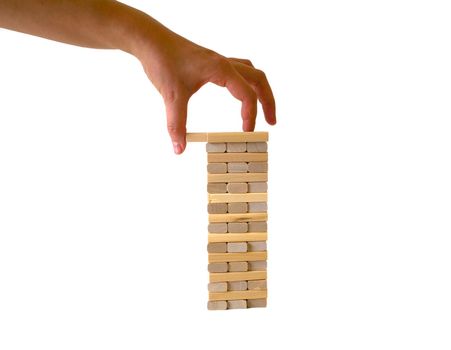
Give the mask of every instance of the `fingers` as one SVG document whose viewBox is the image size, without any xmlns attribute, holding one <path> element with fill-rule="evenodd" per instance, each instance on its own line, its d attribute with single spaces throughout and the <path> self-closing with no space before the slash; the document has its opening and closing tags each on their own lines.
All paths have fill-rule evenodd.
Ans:
<svg viewBox="0 0 451 350">
<path fill-rule="evenodd" d="M 187 106 L 189 97 L 181 96 L 176 96 L 172 95 L 168 97 L 164 97 L 167 119 L 167 129 L 173 144 L 174 154 L 182 154 L 186 147 L 186 132 L 187 110 Z"/>
<path fill-rule="evenodd" d="M 254 90 L 262 106 L 264 113 L 266 121 L 271 125 L 276 124 L 276 111 L 275 100 L 270 86 L 265 74 L 260 70 L 256 69 L 240 60 L 233 59 L 233 66 L 246 80 L 250 84 Z"/>
<path fill-rule="evenodd" d="M 229 60 L 240 63 L 247 65 L 251 67 L 255 67 L 254 66 L 251 61 L 247 59 L 243 59 L 239 58 L 230 57 Z"/>
</svg>

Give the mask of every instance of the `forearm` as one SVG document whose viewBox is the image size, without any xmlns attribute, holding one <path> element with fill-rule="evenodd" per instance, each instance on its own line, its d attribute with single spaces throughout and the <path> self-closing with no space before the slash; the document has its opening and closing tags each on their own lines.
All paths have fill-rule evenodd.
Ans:
<svg viewBox="0 0 451 350">
<path fill-rule="evenodd" d="M 135 55 L 145 39 L 148 47 L 151 38 L 158 45 L 159 32 L 168 30 L 159 23 L 146 14 L 140 11 L 116 1 L 106 0 L 0 0 L 0 27 L 38 36 L 66 43 L 85 47 L 109 49 L 120 49 Z"/>
</svg>

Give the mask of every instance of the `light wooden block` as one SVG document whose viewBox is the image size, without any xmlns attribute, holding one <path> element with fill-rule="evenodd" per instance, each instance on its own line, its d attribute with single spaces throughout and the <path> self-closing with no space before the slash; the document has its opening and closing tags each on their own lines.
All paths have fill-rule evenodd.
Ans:
<svg viewBox="0 0 451 350">
<path fill-rule="evenodd" d="M 208 291 L 211 292 L 226 292 L 228 289 L 227 282 L 218 282 L 214 283 L 209 283 L 208 286 Z"/>
<path fill-rule="evenodd" d="M 247 304 L 248 308 L 266 307 L 267 305 L 267 300 L 266 298 L 262 298 L 260 299 L 251 299 L 247 300 Z"/>
<path fill-rule="evenodd" d="M 248 192 L 253 193 L 266 193 L 267 191 L 267 183 L 265 182 L 249 182 L 248 187 Z"/>
<path fill-rule="evenodd" d="M 244 152 L 242 153 L 211 153 L 207 154 L 207 160 L 209 163 L 214 162 L 226 163 L 231 162 L 268 162 L 268 153 L 252 153 Z"/>
<path fill-rule="evenodd" d="M 228 165 L 225 163 L 211 163 L 207 164 L 207 172 L 211 174 L 223 174 L 228 172 Z"/>
<path fill-rule="evenodd" d="M 247 252 L 247 245 L 249 245 L 245 242 L 230 242 L 228 243 L 227 244 L 227 252 L 230 253 L 242 253 Z"/>
<path fill-rule="evenodd" d="M 244 183 L 237 182 L 239 183 L 228 183 L 226 186 L 227 192 L 230 193 L 247 193 L 248 191 L 248 183 L 242 182 Z"/>
<path fill-rule="evenodd" d="M 267 280 L 251 280 L 253 281 L 248 281 L 248 290 L 267 290 Z"/>
<path fill-rule="evenodd" d="M 206 141 L 211 142 L 264 142 L 268 141 L 268 132 L 257 132 L 218 132 L 206 133 L 206 137 Z M 188 134 L 188 138 L 190 138 L 190 134 Z M 205 140 L 205 136 L 203 135 L 203 136 Z"/>
<path fill-rule="evenodd" d="M 226 151 L 226 143 L 222 142 L 224 143 L 207 143 L 206 146 L 206 151 L 210 153 L 222 153 Z"/>
<path fill-rule="evenodd" d="M 227 251 L 227 244 L 224 242 L 216 242 L 212 243 L 208 243 L 207 248 L 208 253 L 226 253 Z"/>
<path fill-rule="evenodd" d="M 248 264 L 248 270 L 251 271 L 266 271 L 267 269 L 267 261 L 263 260 L 259 260 L 261 261 L 249 261 Z"/>
<path fill-rule="evenodd" d="M 227 309 L 246 309 L 247 307 L 247 301 L 245 300 L 228 300 L 227 303 Z"/>
<path fill-rule="evenodd" d="M 248 251 L 253 252 L 262 251 L 266 251 L 267 249 L 267 245 L 266 241 L 255 241 L 253 242 L 248 242 Z"/>
<path fill-rule="evenodd" d="M 267 296 L 267 291 L 253 290 L 247 290 L 245 291 L 233 291 L 223 292 L 209 293 L 209 299 L 212 300 L 226 300 L 251 299 L 255 299 L 266 298 Z"/>
<path fill-rule="evenodd" d="M 223 182 L 224 183 L 218 182 L 220 183 L 208 183 L 207 186 L 207 192 L 210 193 L 226 193 L 227 191 L 227 184 Z"/>
<path fill-rule="evenodd" d="M 248 227 L 249 232 L 267 232 L 267 222 L 265 221 L 257 221 L 255 222 L 249 222 Z"/>
<path fill-rule="evenodd" d="M 267 213 L 229 213 L 225 214 L 209 214 L 208 218 L 211 223 L 217 222 L 240 223 L 247 222 L 251 222 L 255 221 L 258 222 L 267 220 Z"/>
<path fill-rule="evenodd" d="M 244 261 L 242 262 L 229 262 L 228 265 L 228 271 L 231 272 L 243 272 L 248 271 L 248 262 Z"/>
<path fill-rule="evenodd" d="M 228 205 L 225 203 L 209 203 L 207 207 L 207 210 L 209 214 L 224 214 L 228 213 Z"/>
<path fill-rule="evenodd" d="M 227 233 L 228 228 L 227 223 L 210 223 L 208 226 L 208 232 L 211 233 Z"/>
<path fill-rule="evenodd" d="M 231 222 L 227 224 L 227 232 L 230 233 L 244 233 L 248 232 L 248 223 L 246 222 L 242 223 L 238 222 Z"/>
<path fill-rule="evenodd" d="M 243 281 L 256 280 L 263 279 L 267 279 L 267 275 L 266 271 L 248 271 L 246 272 L 237 272 L 215 273 L 210 273 L 209 276 L 210 282 L 222 282 Z"/>
<path fill-rule="evenodd" d="M 228 173 L 226 174 L 208 174 L 207 176 L 208 182 L 264 182 L 268 181 L 268 173 Z"/>
<path fill-rule="evenodd" d="M 246 142 L 228 142 L 226 146 L 226 149 L 228 153 L 242 152 L 246 152 Z"/>
<path fill-rule="evenodd" d="M 218 262 L 216 263 L 212 263 L 208 264 L 208 271 L 212 273 L 227 272 L 228 270 L 228 263 L 224 263 Z"/>
<path fill-rule="evenodd" d="M 248 171 L 248 163 L 244 162 L 234 162 L 230 163 L 227 163 L 227 172 L 230 173 L 247 173 Z M 209 163 L 212 164 L 226 164 L 224 163 Z M 256 171 L 259 172 L 263 172 L 261 171 Z"/>
<path fill-rule="evenodd" d="M 267 240 L 267 232 L 249 232 L 247 233 L 218 233 L 208 234 L 208 242 L 215 243 L 231 242 L 256 241 L 262 241 Z"/>
<path fill-rule="evenodd" d="M 250 202 L 248 205 L 248 212 L 251 213 L 267 212 L 267 202 Z"/>
<path fill-rule="evenodd" d="M 259 261 L 267 259 L 267 252 L 266 251 L 262 252 L 257 252 L 235 253 L 210 253 L 208 256 L 208 260 L 211 264 L 211 262 L 221 262 L 244 261 Z"/>
<path fill-rule="evenodd" d="M 209 203 L 221 203 L 244 202 L 258 202 L 267 201 L 267 193 L 242 193 L 244 194 L 228 193 L 224 194 L 208 194 L 208 199 Z"/>
<path fill-rule="evenodd" d="M 227 308 L 227 301 L 221 300 L 217 301 L 208 301 L 208 302 L 207 306 L 208 310 L 226 310 Z"/>
<path fill-rule="evenodd" d="M 247 290 L 247 281 L 232 281 L 230 282 L 226 282 L 227 284 L 227 291 L 243 291 Z"/>
<path fill-rule="evenodd" d="M 227 212 L 230 213 L 234 214 L 235 213 L 247 213 L 248 209 L 248 203 L 244 202 L 237 202 L 235 203 L 228 203 L 228 205 Z"/>
<path fill-rule="evenodd" d="M 248 171 L 251 173 L 267 173 L 268 171 L 268 163 L 266 162 L 249 162 L 248 165 Z M 216 164 L 222 164 L 220 163 L 213 163 Z"/>
<path fill-rule="evenodd" d="M 267 152 L 267 142 L 247 142 L 247 152 Z"/>
</svg>

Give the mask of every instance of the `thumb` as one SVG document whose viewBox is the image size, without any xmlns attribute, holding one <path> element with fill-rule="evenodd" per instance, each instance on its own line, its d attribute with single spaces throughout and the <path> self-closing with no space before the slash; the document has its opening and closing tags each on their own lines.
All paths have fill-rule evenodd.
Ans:
<svg viewBox="0 0 451 350">
<path fill-rule="evenodd" d="M 167 129 L 172 142 L 175 154 L 181 154 L 185 150 L 186 144 L 186 132 L 187 110 L 188 98 L 178 96 L 171 98 L 165 99 L 165 103 L 167 119 Z"/>
</svg>

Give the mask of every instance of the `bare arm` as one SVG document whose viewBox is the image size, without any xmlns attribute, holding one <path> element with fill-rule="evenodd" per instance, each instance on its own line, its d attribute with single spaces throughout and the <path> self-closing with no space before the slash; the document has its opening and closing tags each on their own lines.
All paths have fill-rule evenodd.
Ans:
<svg viewBox="0 0 451 350">
<path fill-rule="evenodd" d="M 107 49 L 120 49 L 137 57 L 141 62 L 147 75 L 164 99 L 166 107 L 168 131 L 171 137 L 175 153 L 180 154 L 185 148 L 187 105 L 189 99 L 200 87 L 209 82 L 226 87 L 234 97 L 242 102 L 243 131 L 253 131 L 255 124 L 257 99 L 261 102 L 268 124 L 275 124 L 275 102 L 268 82 L 263 72 L 254 68 L 250 61 L 232 58 L 226 58 L 212 51 L 195 44 L 171 31 L 145 13 L 116 1 L 108 0 L 0 0 L 0 27 L 34 35 L 66 43 L 85 47 Z"/>
</svg>

